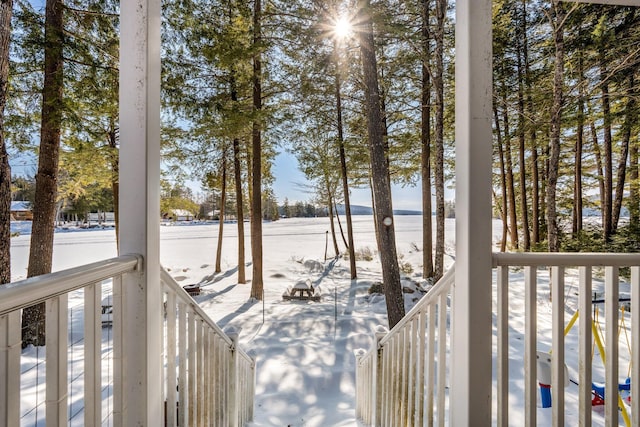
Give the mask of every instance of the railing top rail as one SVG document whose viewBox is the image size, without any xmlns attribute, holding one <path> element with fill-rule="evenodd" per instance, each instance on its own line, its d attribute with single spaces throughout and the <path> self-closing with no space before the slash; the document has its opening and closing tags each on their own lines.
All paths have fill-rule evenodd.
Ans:
<svg viewBox="0 0 640 427">
<path fill-rule="evenodd" d="M 220 328 L 179 284 L 175 280 L 164 268 L 161 268 L 161 280 L 169 289 L 173 291 L 180 300 L 187 305 L 197 314 L 201 317 L 208 326 L 212 329 L 230 346 L 234 346 L 234 344 L 230 337 Z M 254 363 L 253 359 L 243 351 L 239 346 L 234 349 L 239 352 L 239 355 L 252 363 Z"/>
<path fill-rule="evenodd" d="M 384 345 L 396 332 L 400 330 L 419 313 L 424 309 L 424 307 L 434 302 L 435 298 L 439 297 L 443 292 L 447 292 L 450 288 L 455 278 L 455 265 L 453 265 L 433 287 L 429 290 L 427 294 L 423 296 L 413 308 L 380 340 L 379 345 L 380 346 Z"/>
<path fill-rule="evenodd" d="M 560 253 L 544 252 L 526 253 L 494 252 L 492 255 L 493 267 L 504 266 L 556 266 L 569 267 L 590 266 L 594 267 L 599 266 L 613 266 L 617 267 L 636 266 L 640 265 L 640 253 Z"/>
<path fill-rule="evenodd" d="M 142 262 L 142 256 L 133 254 L 129 254 L 48 274 L 34 277 L 4 285 L 0 289 L 0 316 L 5 315 L 13 311 L 25 308 L 84 287 L 89 284 L 100 282 L 118 275 L 139 269 Z"/>
</svg>

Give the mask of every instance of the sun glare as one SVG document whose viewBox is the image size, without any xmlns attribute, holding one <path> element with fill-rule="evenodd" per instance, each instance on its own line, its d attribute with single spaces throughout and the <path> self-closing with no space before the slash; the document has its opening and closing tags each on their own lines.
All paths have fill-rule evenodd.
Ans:
<svg viewBox="0 0 640 427">
<path fill-rule="evenodd" d="M 350 21 L 346 17 L 341 17 L 334 22 L 334 28 L 335 36 L 339 39 L 343 39 L 347 37 L 351 34 L 352 30 L 352 26 Z"/>
</svg>

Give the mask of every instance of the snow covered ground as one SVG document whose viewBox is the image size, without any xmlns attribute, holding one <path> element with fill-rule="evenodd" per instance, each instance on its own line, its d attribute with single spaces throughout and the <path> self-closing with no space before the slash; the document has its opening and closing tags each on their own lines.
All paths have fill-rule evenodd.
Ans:
<svg viewBox="0 0 640 427">
<path fill-rule="evenodd" d="M 368 294 L 369 286 L 382 279 L 376 255 L 369 261 L 358 261 L 358 280 L 350 281 L 348 259 L 334 260 L 331 240 L 328 245 L 328 260 L 324 260 L 328 227 L 328 218 L 308 219 L 293 218 L 263 224 L 265 303 L 249 301 L 250 284 L 237 284 L 237 224 L 224 224 L 222 273 L 214 274 L 218 224 L 161 227 L 161 263 L 181 285 L 199 283 L 203 293 L 195 298 L 201 306 L 222 328 L 229 325 L 242 328 L 241 341 L 245 349 L 257 359 L 257 382 L 254 427 L 281 426 L 355 426 L 354 350 L 371 346 L 373 327 L 387 324 L 383 297 Z M 62 232 L 55 235 L 54 269 L 59 270 L 115 256 L 116 252 L 114 229 L 94 230 L 82 232 Z M 419 297 L 421 262 L 421 218 L 417 216 L 396 216 L 397 249 L 405 268 L 405 284 L 419 290 L 404 297 L 408 307 Z M 512 320 L 510 367 L 514 375 L 512 382 L 511 421 L 513 425 L 523 425 L 520 415 L 523 407 L 521 370 L 524 343 L 523 288 L 515 287 L 511 295 Z M 354 221 L 356 251 L 375 253 L 375 238 L 371 216 L 355 216 Z M 322 302 L 283 301 L 282 294 L 297 281 L 307 279 L 320 288 Z M 26 277 L 29 235 L 12 238 L 12 268 L 14 280 Z M 540 350 L 550 341 L 550 306 L 543 281 L 539 289 Z M 572 378 L 577 378 L 576 338 L 567 338 L 567 364 Z M 446 265 L 454 261 L 454 220 L 447 220 Z M 569 280 L 567 284 L 568 312 L 576 306 L 575 289 Z M 550 420 L 551 410 L 538 408 L 539 426 Z M 568 405 L 572 403 L 577 387 L 571 385 L 566 394 Z M 497 220 L 494 224 L 494 241 L 500 235 L 501 225 Z M 567 415 L 568 426 L 578 419 L 574 412 Z M 250 242 L 247 234 L 246 260 L 250 261 Z M 247 278 L 251 279 L 251 264 L 246 268 Z M 595 412 L 594 423 L 601 423 L 601 417 Z M 602 373 L 595 367 L 594 380 Z"/>
</svg>

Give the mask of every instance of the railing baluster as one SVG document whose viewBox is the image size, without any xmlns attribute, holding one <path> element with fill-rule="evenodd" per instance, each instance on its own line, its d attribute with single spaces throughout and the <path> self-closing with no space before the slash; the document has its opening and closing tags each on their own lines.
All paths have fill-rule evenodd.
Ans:
<svg viewBox="0 0 640 427">
<path fill-rule="evenodd" d="M 209 380 L 210 372 L 210 360 L 209 355 L 211 351 L 209 330 L 204 327 L 203 334 L 203 371 L 201 378 L 204 383 L 203 386 L 203 417 L 204 415 L 203 425 L 207 426 L 211 423 L 210 418 L 210 403 L 211 385 Z"/>
<path fill-rule="evenodd" d="M 631 271 L 631 341 L 634 345 L 635 351 L 632 351 L 630 363 L 632 364 L 631 383 L 631 407 L 633 427 L 640 427 L 640 351 L 638 351 L 640 339 L 640 266 L 632 266 Z"/>
<path fill-rule="evenodd" d="M 416 399 L 417 403 L 417 420 L 416 425 L 423 426 L 424 422 L 424 401 L 425 395 L 424 391 L 425 385 L 425 362 L 424 358 L 426 347 L 425 341 L 426 341 L 425 333 L 426 329 L 426 315 L 424 309 L 419 312 L 418 319 L 418 339 L 419 345 L 417 351 L 417 371 L 418 375 L 417 380 L 417 394 Z"/>
<path fill-rule="evenodd" d="M 441 293 L 439 297 L 438 306 L 438 376 L 437 380 L 438 386 L 437 398 L 438 418 L 438 424 L 440 427 L 444 427 L 445 418 L 444 414 L 445 410 L 446 373 L 446 356 L 447 338 L 446 334 L 447 314 L 447 296 L 445 293 Z"/>
<path fill-rule="evenodd" d="M 196 377 L 196 400 L 197 416 L 195 419 L 197 425 L 203 425 L 204 419 L 204 402 L 203 383 L 202 379 L 204 378 L 203 373 L 203 368 L 204 364 L 203 355 L 204 350 L 203 345 L 203 319 L 196 315 L 196 325 L 195 329 L 196 335 L 196 362 L 197 366 Z"/>
<path fill-rule="evenodd" d="M 166 425 L 171 427 L 176 426 L 177 419 L 176 415 L 176 394 L 177 390 L 176 371 L 176 345 L 177 341 L 176 332 L 176 302 L 175 293 L 168 291 L 167 295 L 165 311 L 167 332 L 167 341 L 166 345 L 167 357 L 166 377 L 167 381 L 167 391 L 165 404 L 166 406 Z"/>
<path fill-rule="evenodd" d="M 113 344 L 113 395 L 112 399 L 113 403 L 113 427 L 123 427 L 123 390 L 124 384 L 122 360 L 123 360 L 123 323 L 122 286 L 122 276 L 119 275 L 112 278 L 112 322 Z"/>
<path fill-rule="evenodd" d="M 407 325 L 408 334 L 409 334 L 407 349 L 409 357 L 408 364 L 409 373 L 408 378 L 408 390 L 409 394 L 408 403 L 408 418 L 407 425 L 415 425 L 415 408 L 416 386 L 416 378 L 417 360 L 416 347 L 417 337 L 416 333 L 417 327 L 417 318 L 413 318 Z"/>
<path fill-rule="evenodd" d="M 15 311 L 0 317 L 0 377 L 4 379 L 0 383 L 0 425 L 9 426 L 15 426 L 19 425 L 20 412 L 20 363 L 21 351 L 20 311 Z"/>
<path fill-rule="evenodd" d="M 101 389 L 101 316 L 102 311 L 101 302 L 102 288 L 100 282 L 89 286 L 84 289 L 84 421 L 87 426 L 92 425 L 96 426 L 101 425 L 102 408 Z"/>
<path fill-rule="evenodd" d="M 605 389 L 607 394 L 605 400 L 605 409 L 606 427 L 618 426 L 618 330 L 619 292 L 618 271 L 617 267 L 606 267 L 605 272 L 605 320 L 606 324 L 605 335 L 605 348 L 606 352 L 605 359 Z"/>
<path fill-rule="evenodd" d="M 179 327 L 178 331 L 179 339 L 178 343 L 179 347 L 179 369 L 178 384 L 179 404 L 177 408 L 178 412 L 180 426 L 185 426 L 189 425 L 188 396 L 188 389 L 189 385 L 187 371 L 187 343 L 188 339 L 187 320 L 187 305 L 181 302 L 178 305 L 178 321 Z"/>
<path fill-rule="evenodd" d="M 497 363 L 497 407 L 498 427 L 507 427 L 509 424 L 509 407 L 508 403 L 509 389 L 509 347 L 508 343 L 509 313 L 509 268 L 501 266 L 497 268 Z"/>
<path fill-rule="evenodd" d="M 427 407 L 427 425 L 432 426 L 434 425 L 434 398 L 435 376 L 435 336 L 435 324 L 436 314 L 434 301 L 428 305 L 428 331 L 427 338 L 428 346 L 426 354 L 427 378 L 427 399 L 426 403 Z"/>
<path fill-rule="evenodd" d="M 532 427 L 536 425 L 537 397 L 537 368 L 536 364 L 537 328 L 537 283 L 536 268 L 528 266 L 525 269 L 525 426 Z"/>
<path fill-rule="evenodd" d="M 564 427 L 564 353 L 564 312 L 565 308 L 564 295 L 564 268 L 560 267 L 552 267 L 550 282 L 552 285 L 552 347 L 553 351 L 552 364 L 552 392 L 553 398 L 552 411 L 553 425 Z"/>
<path fill-rule="evenodd" d="M 66 294 L 46 300 L 46 334 L 47 338 L 46 353 L 46 359 L 50 363 L 46 363 L 46 403 L 47 425 L 63 425 L 67 423 L 68 371 L 68 315 L 67 310 L 69 297 Z"/>
<path fill-rule="evenodd" d="M 591 401 L 592 397 L 592 372 L 591 370 L 592 364 L 592 269 L 590 266 L 580 267 L 579 300 L 579 384 L 579 426 L 591 426 L 592 405 Z"/>
</svg>

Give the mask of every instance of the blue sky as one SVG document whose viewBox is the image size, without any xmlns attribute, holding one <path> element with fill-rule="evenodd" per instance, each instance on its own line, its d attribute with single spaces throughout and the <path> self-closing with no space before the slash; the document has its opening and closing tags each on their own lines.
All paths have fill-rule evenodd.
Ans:
<svg viewBox="0 0 640 427">
<path fill-rule="evenodd" d="M 276 158 L 273 171 L 276 180 L 273 186 L 274 192 L 280 203 L 283 203 L 284 199 L 288 198 L 289 202 L 302 201 L 304 202 L 311 201 L 314 195 L 304 188 L 307 181 L 303 173 L 299 170 L 297 161 L 293 155 L 282 151 Z M 421 210 L 421 190 L 419 182 L 416 187 L 407 187 L 393 186 L 392 190 L 393 196 L 393 205 L 394 209 L 410 210 Z M 363 188 L 361 189 L 352 189 L 350 202 L 354 205 L 371 206 L 371 193 L 369 188 Z"/>
<path fill-rule="evenodd" d="M 298 201 L 307 202 L 312 201 L 314 194 L 304 186 L 308 183 L 303 173 L 299 170 L 297 161 L 294 156 L 286 152 L 281 152 L 276 158 L 273 170 L 275 181 L 273 188 L 278 201 L 282 204 L 287 197 L 290 203 Z M 415 187 L 408 187 L 392 186 L 394 209 L 411 210 L 421 210 L 421 194 L 420 183 Z M 30 155 L 19 155 L 10 159 L 13 176 L 34 176 L 37 169 L 37 160 Z M 371 206 L 371 194 L 369 188 L 352 189 L 351 196 L 352 205 Z M 196 193 L 200 192 L 199 181 L 187 183 Z M 447 194 L 446 198 L 451 199 L 453 194 Z"/>
</svg>

